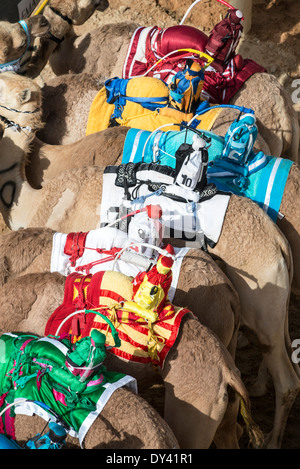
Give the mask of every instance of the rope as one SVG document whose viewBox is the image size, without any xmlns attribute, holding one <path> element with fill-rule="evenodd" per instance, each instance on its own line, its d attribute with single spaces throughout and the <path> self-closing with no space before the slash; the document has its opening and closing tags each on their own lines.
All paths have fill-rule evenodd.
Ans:
<svg viewBox="0 0 300 469">
<path fill-rule="evenodd" d="M 188 9 L 180 23 L 181 26 L 184 22 L 189 13 L 194 6 L 202 0 L 196 0 Z M 234 7 L 225 1 L 223 0 L 216 0 L 220 3 L 226 6 L 231 9 L 234 9 Z"/>
<path fill-rule="evenodd" d="M 115 344 L 115 348 L 120 346 L 120 342 L 119 338 L 118 333 L 112 322 L 106 316 L 95 310 L 88 310 L 82 309 L 84 310 L 79 310 L 75 312 L 68 315 L 60 324 L 56 331 L 55 336 L 58 336 L 60 330 L 65 322 L 72 317 L 78 314 L 85 313 L 85 314 L 89 314 L 90 313 L 95 314 L 103 318 L 108 324 L 111 329 L 112 335 L 114 339 Z M 107 309 L 110 307 L 106 306 L 102 306 L 98 309 Z"/>
<path fill-rule="evenodd" d="M 19 70 L 21 60 L 29 48 L 31 40 L 31 39 L 28 27 L 25 21 L 23 19 L 18 22 L 24 30 L 26 34 L 27 40 L 27 44 L 26 49 L 22 55 L 17 59 L 11 61 L 7 63 L 1 64 L 0 65 L 0 72 L 13 71 L 15 71 Z"/>
<path fill-rule="evenodd" d="M 26 130 L 30 132 L 33 129 L 29 126 L 23 127 L 18 124 L 15 122 L 8 119 L 4 116 L 0 115 L 0 120 L 6 125 L 5 129 L 8 128 L 12 128 L 14 132 L 15 131 L 21 132 L 19 131 L 23 130 Z"/>
<path fill-rule="evenodd" d="M 144 77 L 154 68 L 161 62 L 171 55 L 178 52 L 183 52 L 183 51 L 192 53 L 193 54 L 199 55 L 199 57 L 203 57 L 207 60 L 207 64 L 203 66 L 204 68 L 208 67 L 212 63 L 214 59 L 212 57 L 205 53 L 201 51 L 193 49 L 188 48 L 184 49 L 178 49 L 170 52 L 164 56 L 160 59 L 154 64 L 142 75 L 140 76 Z"/>
<path fill-rule="evenodd" d="M 32 15 L 33 16 L 40 14 L 41 12 L 47 4 L 49 1 L 50 0 L 45 0 L 41 2 L 40 1 L 40 6 L 39 4 L 33 12 Z"/>
<path fill-rule="evenodd" d="M 7 410 L 13 406 L 16 406 L 21 403 L 27 401 L 27 399 L 25 398 L 20 398 L 18 399 L 12 403 L 6 406 L 0 413 L 0 418 L 6 411 Z"/>
<path fill-rule="evenodd" d="M 18 113 L 27 114 L 33 114 L 41 110 L 39 109 L 41 108 L 37 108 L 32 111 L 25 111 L 19 110 L 12 108 L 10 108 L 6 106 L 0 104 L 0 108 L 1 107 L 9 111 Z"/>
</svg>

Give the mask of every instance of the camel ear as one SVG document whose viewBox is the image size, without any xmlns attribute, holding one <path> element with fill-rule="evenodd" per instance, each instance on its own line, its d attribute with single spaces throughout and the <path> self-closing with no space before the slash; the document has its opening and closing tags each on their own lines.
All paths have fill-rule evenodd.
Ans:
<svg viewBox="0 0 300 469">
<path fill-rule="evenodd" d="M 31 97 L 31 91 L 28 87 L 27 89 L 24 89 L 21 93 L 20 91 L 19 98 L 21 103 L 23 104 L 29 101 Z"/>
</svg>

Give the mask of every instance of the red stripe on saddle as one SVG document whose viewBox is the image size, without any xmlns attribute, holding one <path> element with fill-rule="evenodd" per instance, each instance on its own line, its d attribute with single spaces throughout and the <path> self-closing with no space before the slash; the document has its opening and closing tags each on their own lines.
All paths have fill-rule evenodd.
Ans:
<svg viewBox="0 0 300 469">
<path fill-rule="evenodd" d="M 72 273 L 66 277 L 64 298 L 63 303 L 53 312 L 48 321 L 45 330 L 45 335 L 56 335 L 56 332 L 63 321 L 72 313 L 84 309 L 86 310 L 100 307 L 99 298 L 104 297 L 110 298 L 118 302 L 125 301 L 122 296 L 113 291 L 101 288 L 102 281 L 105 271 L 101 271 L 94 274 L 84 275 L 76 273 Z M 94 320 L 95 316 L 94 314 L 79 313 L 79 314 L 68 319 L 60 329 L 60 335 L 65 333 L 68 334 L 72 329 L 72 335 L 79 336 L 83 334 L 86 329 L 90 329 L 90 326 Z M 78 294 L 75 297 L 74 292 Z"/>
</svg>

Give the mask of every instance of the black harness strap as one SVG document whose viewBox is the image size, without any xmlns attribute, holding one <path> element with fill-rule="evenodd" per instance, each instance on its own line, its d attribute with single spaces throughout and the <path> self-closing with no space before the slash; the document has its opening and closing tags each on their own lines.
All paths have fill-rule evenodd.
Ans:
<svg viewBox="0 0 300 469">
<path fill-rule="evenodd" d="M 64 15 L 58 10 L 51 6 L 49 8 L 58 16 L 68 23 L 70 25 L 74 24 L 73 23 L 71 19 L 65 15 Z"/>
</svg>

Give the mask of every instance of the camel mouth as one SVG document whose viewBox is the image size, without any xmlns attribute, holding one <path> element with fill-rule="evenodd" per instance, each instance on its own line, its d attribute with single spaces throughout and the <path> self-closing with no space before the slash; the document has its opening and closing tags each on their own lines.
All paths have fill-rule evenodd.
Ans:
<svg viewBox="0 0 300 469">
<path fill-rule="evenodd" d="M 28 18 L 26 21 L 29 31 L 31 36 L 36 37 L 41 37 L 47 35 L 51 28 L 50 24 L 44 15 L 36 15 L 36 16 Z"/>
</svg>

